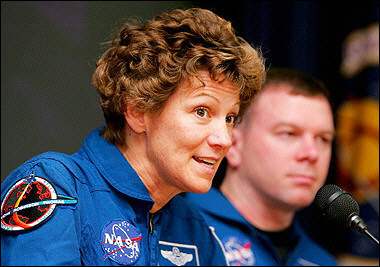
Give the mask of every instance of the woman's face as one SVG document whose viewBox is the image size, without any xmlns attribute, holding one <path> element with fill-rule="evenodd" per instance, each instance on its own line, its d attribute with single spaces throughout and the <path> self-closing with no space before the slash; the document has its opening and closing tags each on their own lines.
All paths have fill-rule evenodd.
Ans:
<svg viewBox="0 0 380 267">
<path fill-rule="evenodd" d="M 211 79 L 207 71 L 201 71 L 198 76 L 203 80 L 204 86 L 194 77 L 179 86 L 158 115 L 146 115 L 146 124 L 147 156 L 151 166 L 165 184 L 176 188 L 181 192 L 190 192 L 205 193 L 210 189 L 213 178 L 221 161 L 231 145 L 231 137 L 235 119 L 239 112 L 239 98 L 238 89 L 236 85 L 226 80 L 220 83 Z"/>
</svg>

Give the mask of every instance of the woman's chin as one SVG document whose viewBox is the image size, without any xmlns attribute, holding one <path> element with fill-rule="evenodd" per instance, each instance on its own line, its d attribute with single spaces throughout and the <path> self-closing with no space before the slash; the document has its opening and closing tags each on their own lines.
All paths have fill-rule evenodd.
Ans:
<svg viewBox="0 0 380 267">
<path fill-rule="evenodd" d="M 192 193 L 197 193 L 202 194 L 207 193 L 210 189 L 212 185 L 212 182 L 206 181 L 202 181 L 202 183 L 195 184 L 195 185 L 191 187 L 191 191 L 188 191 Z"/>
</svg>

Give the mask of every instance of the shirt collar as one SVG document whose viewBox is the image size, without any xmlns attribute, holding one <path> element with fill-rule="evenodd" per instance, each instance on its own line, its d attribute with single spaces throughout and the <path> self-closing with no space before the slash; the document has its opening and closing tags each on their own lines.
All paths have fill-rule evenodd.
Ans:
<svg viewBox="0 0 380 267">
<path fill-rule="evenodd" d="M 249 224 L 246 220 L 226 198 L 219 190 L 212 186 L 208 192 L 204 194 L 192 193 L 187 193 L 186 198 L 200 207 L 203 211 L 213 215 L 227 219 L 236 221 L 245 224 Z"/>
<path fill-rule="evenodd" d="M 100 135 L 99 131 L 104 128 L 104 126 L 91 131 L 83 143 L 83 148 L 86 153 L 102 175 L 113 187 L 122 193 L 134 198 L 147 201 L 153 202 L 145 186 L 138 175 L 117 147 L 113 144 L 107 141 Z"/>
</svg>

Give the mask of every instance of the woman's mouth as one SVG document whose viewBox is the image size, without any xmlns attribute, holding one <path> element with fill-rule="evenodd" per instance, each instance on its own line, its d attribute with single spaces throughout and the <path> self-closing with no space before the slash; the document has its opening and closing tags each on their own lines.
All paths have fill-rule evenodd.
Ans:
<svg viewBox="0 0 380 267">
<path fill-rule="evenodd" d="M 205 158 L 193 156 L 192 158 L 197 162 L 209 168 L 214 168 L 214 166 L 217 161 L 214 159 L 209 158 Z"/>
</svg>

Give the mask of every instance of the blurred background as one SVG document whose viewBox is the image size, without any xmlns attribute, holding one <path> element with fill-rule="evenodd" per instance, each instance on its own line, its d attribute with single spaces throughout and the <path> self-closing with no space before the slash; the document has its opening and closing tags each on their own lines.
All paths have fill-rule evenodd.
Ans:
<svg viewBox="0 0 380 267">
<path fill-rule="evenodd" d="M 135 17 L 144 21 L 152 18 L 156 13 L 177 8 L 200 7 L 210 9 L 231 22 L 238 34 L 263 51 L 267 67 L 290 67 L 308 72 L 323 80 L 331 92 L 336 120 L 337 132 L 330 172 L 327 181 L 338 185 L 351 193 L 360 204 L 360 214 L 375 237 L 379 239 L 379 40 L 379 1 L 373 1 L 158 1 L 1 1 L 1 176 L 2 182 L 12 170 L 31 157 L 46 151 L 57 151 L 71 154 L 79 149 L 83 140 L 91 130 L 104 124 L 103 116 L 96 91 L 91 84 L 91 77 L 97 60 L 104 51 L 102 43 L 108 41 L 112 30 L 128 17 Z M 329 251 L 337 255 L 343 253 L 378 260 L 379 256 L 378 246 L 364 236 L 349 229 L 333 229 L 315 220 L 311 211 L 305 208 L 299 215 L 312 236 Z M 223 171 L 222 167 L 213 184 L 218 187 Z"/>
</svg>

